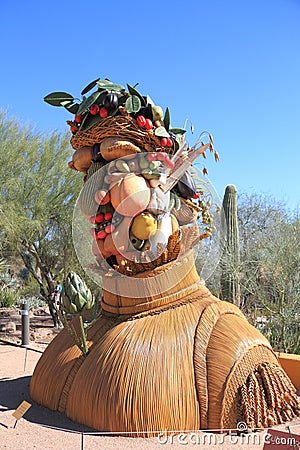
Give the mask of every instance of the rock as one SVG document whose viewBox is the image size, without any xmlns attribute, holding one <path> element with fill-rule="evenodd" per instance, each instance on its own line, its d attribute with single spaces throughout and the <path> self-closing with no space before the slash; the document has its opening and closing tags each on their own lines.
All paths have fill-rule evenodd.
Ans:
<svg viewBox="0 0 300 450">
<path fill-rule="evenodd" d="M 13 322 L 11 321 L 7 323 L 6 328 L 6 332 L 10 334 L 12 334 L 16 332 L 16 324 Z"/>
</svg>

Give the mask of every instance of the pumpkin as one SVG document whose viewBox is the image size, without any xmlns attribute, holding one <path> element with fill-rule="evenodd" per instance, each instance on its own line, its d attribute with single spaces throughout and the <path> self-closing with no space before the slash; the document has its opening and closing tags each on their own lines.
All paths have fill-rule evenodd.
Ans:
<svg viewBox="0 0 300 450">
<path fill-rule="evenodd" d="M 86 173 L 91 165 L 92 161 L 92 153 L 93 147 L 89 146 L 87 146 L 79 149 L 74 152 L 72 159 L 68 164 L 70 168 L 81 172 Z"/>
<path fill-rule="evenodd" d="M 151 193 L 149 186 L 144 178 L 141 176 L 130 173 L 114 184 L 110 186 L 110 192 L 111 202 L 115 210 L 120 214 L 127 217 L 134 217 L 146 209 L 150 201 Z"/>
<path fill-rule="evenodd" d="M 131 155 L 133 159 L 136 154 L 140 152 L 139 148 L 131 142 L 123 139 L 117 136 L 107 138 L 101 143 L 100 148 L 100 152 L 103 158 L 107 161 L 111 161 L 115 159 L 121 158 L 125 156 L 129 159 Z"/>
</svg>

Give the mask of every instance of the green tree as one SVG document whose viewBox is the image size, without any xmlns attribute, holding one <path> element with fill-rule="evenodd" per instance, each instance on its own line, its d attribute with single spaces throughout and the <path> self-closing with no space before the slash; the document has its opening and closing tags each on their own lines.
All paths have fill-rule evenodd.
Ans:
<svg viewBox="0 0 300 450">
<path fill-rule="evenodd" d="M 62 278 L 71 268 L 76 270 L 78 264 L 74 252 L 72 242 L 72 217 L 75 201 L 81 189 L 82 181 L 78 173 L 72 171 L 66 166 L 72 152 L 69 142 L 69 136 L 56 132 L 46 135 L 33 132 L 32 127 L 20 125 L 15 119 L 9 119 L 4 111 L 0 115 L 0 177 L 1 181 L 0 220 L 1 229 L 0 233 L 1 245 L 1 251 L 3 255 L 19 254 L 39 285 L 41 295 L 49 304 L 54 290 L 54 278 L 56 273 Z"/>
<path fill-rule="evenodd" d="M 238 211 L 240 232 L 241 261 L 240 268 L 242 293 L 244 301 L 244 308 L 246 313 L 268 338 L 275 349 L 279 351 L 300 353 L 300 317 L 299 313 L 300 287 L 300 223 L 297 211 L 290 213 L 284 203 L 276 201 L 274 198 L 255 194 L 251 195 L 240 195 Z M 264 317 L 267 321 L 257 323 L 257 317 Z"/>
</svg>

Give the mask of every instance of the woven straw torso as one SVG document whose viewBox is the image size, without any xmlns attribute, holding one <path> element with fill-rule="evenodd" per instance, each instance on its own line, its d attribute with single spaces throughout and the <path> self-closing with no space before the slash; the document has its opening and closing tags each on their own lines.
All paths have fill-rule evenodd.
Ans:
<svg viewBox="0 0 300 450">
<path fill-rule="evenodd" d="M 242 313 L 233 305 L 219 300 L 210 293 L 198 276 L 191 252 L 178 264 L 172 263 L 172 272 L 163 267 L 135 277 L 137 291 L 142 281 L 146 294 L 143 298 L 131 298 L 122 295 L 124 283 L 121 278 L 103 279 L 104 295 L 102 303 L 103 313 L 89 331 L 89 354 L 84 358 L 64 330 L 53 340 L 37 364 L 31 383 L 31 394 L 34 400 L 51 409 L 63 412 L 75 421 L 102 431 L 123 432 L 133 432 L 135 436 L 150 436 L 161 430 L 184 430 L 233 427 L 248 414 L 249 423 L 263 423 L 267 426 L 281 419 L 280 412 L 276 413 L 273 406 L 261 397 L 247 397 L 247 378 L 264 363 L 273 370 L 266 374 L 271 391 L 266 391 L 266 398 L 278 398 L 278 405 L 284 404 L 283 389 L 293 396 L 293 388 L 285 374 L 281 373 L 275 356 L 265 338 L 247 322 Z M 153 296 L 150 291 L 156 271 L 161 271 L 161 281 L 165 287 L 165 294 Z M 290 405 L 290 418 L 297 407 L 297 398 L 291 396 Z M 262 419 L 254 417 L 256 410 L 261 411 L 262 404 L 265 412 Z M 249 414 L 246 410 L 250 400 L 255 403 Z M 246 400 L 242 404 L 241 389 Z M 277 375 L 277 381 L 272 378 L 272 373 Z"/>
</svg>

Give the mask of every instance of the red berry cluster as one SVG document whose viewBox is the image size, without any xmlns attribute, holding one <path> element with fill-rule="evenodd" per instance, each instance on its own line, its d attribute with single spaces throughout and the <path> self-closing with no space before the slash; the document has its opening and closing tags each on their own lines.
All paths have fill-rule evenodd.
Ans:
<svg viewBox="0 0 300 450">
<path fill-rule="evenodd" d="M 161 140 L 161 144 L 164 148 L 166 145 L 167 147 L 171 147 L 173 146 L 173 142 L 171 138 L 170 137 L 166 138 L 164 136 Z"/>
<path fill-rule="evenodd" d="M 155 161 L 160 161 L 164 163 L 166 167 L 171 168 L 175 167 L 174 166 L 174 162 L 170 159 L 169 155 L 165 152 L 159 152 L 155 153 L 149 153 L 146 155 L 146 159 L 150 162 Z"/>
<path fill-rule="evenodd" d="M 92 104 L 89 110 L 90 114 L 95 115 L 99 114 L 101 118 L 105 118 L 107 117 L 109 112 L 107 108 L 103 106 L 102 107 L 98 107 L 100 106 L 96 104 Z"/>
<path fill-rule="evenodd" d="M 89 220 L 91 223 L 97 225 L 97 228 L 92 228 L 90 231 L 91 234 L 96 240 L 105 239 L 107 235 L 112 233 L 115 229 L 115 227 L 111 222 L 113 215 L 111 212 L 108 212 L 104 214 L 102 213 L 96 214 L 96 216 L 92 216 Z"/>
<path fill-rule="evenodd" d="M 136 120 L 139 126 L 142 127 L 146 128 L 146 130 L 151 130 L 153 128 L 153 124 L 151 120 L 150 119 L 146 119 L 143 115 L 139 115 Z"/>
</svg>

